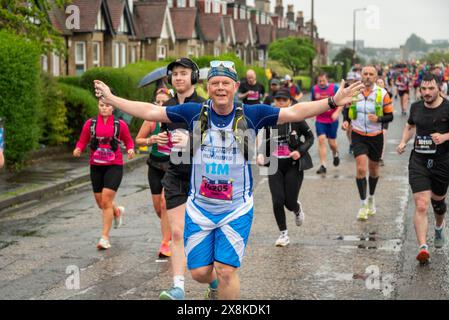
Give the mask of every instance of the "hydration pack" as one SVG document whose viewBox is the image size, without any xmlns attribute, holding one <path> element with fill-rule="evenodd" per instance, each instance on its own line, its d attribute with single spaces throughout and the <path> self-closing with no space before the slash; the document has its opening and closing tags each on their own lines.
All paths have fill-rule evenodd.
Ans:
<svg viewBox="0 0 449 320">
<path fill-rule="evenodd" d="M 96 134 L 96 130 L 97 118 L 92 118 L 91 120 L 90 130 L 91 134 L 90 147 L 92 151 L 94 151 L 98 149 L 99 145 L 99 139 L 97 139 Z M 120 123 L 118 119 L 114 119 L 114 134 L 113 138 L 110 143 L 110 149 L 115 152 L 117 150 L 120 143 L 119 137 L 120 133 Z"/>
</svg>

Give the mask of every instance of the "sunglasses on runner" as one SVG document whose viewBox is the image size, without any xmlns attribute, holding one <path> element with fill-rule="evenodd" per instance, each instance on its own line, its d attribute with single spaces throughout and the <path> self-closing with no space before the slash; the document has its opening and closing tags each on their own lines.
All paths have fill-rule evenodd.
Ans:
<svg viewBox="0 0 449 320">
<path fill-rule="evenodd" d="M 230 61 L 226 61 L 214 60 L 210 62 L 210 67 L 215 68 L 221 66 L 225 67 L 226 68 L 234 68 L 235 65 L 234 62 Z"/>
</svg>

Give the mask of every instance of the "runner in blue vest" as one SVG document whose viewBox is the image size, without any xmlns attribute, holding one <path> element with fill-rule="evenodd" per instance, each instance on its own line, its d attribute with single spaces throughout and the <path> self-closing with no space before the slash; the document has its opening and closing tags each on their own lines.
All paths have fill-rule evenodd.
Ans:
<svg viewBox="0 0 449 320">
<path fill-rule="evenodd" d="M 239 86 L 237 74 L 231 61 L 212 61 L 208 75 L 207 87 L 210 98 L 206 105 L 199 103 L 190 103 L 164 108 L 152 104 L 127 100 L 114 96 L 103 82 L 94 80 L 96 96 L 130 114 L 150 121 L 169 122 L 177 122 L 184 121 L 194 133 L 192 174 L 189 198 L 186 205 L 185 226 L 185 248 L 188 267 L 191 272 L 192 278 L 201 283 L 209 284 L 212 290 L 218 285 L 218 299 L 238 299 L 240 295 L 240 283 L 237 271 L 241 264 L 253 219 L 253 183 L 249 158 L 242 149 L 248 136 L 255 138 L 258 129 L 283 123 L 296 122 L 318 115 L 330 109 L 350 103 L 354 95 L 359 93 L 363 86 L 360 81 L 344 89 L 344 81 L 335 97 L 312 102 L 298 103 L 290 107 L 281 109 L 265 105 L 240 106 L 233 101 Z M 243 137 L 236 127 L 244 123 L 248 130 Z M 200 133 L 200 141 L 197 141 L 195 131 Z"/>
</svg>

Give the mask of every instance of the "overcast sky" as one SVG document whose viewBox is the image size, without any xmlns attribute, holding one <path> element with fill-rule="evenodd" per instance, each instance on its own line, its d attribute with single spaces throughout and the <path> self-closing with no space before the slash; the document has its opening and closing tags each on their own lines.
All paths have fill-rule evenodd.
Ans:
<svg viewBox="0 0 449 320">
<path fill-rule="evenodd" d="M 346 41 L 352 41 L 353 9 L 367 7 L 372 9 L 368 12 L 357 12 L 357 39 L 365 40 L 365 46 L 376 47 L 400 47 L 413 32 L 428 42 L 437 39 L 449 39 L 449 0 L 443 0 L 324 0 L 314 0 L 315 18 L 318 29 L 319 36 L 324 38 L 328 41 L 336 43 L 346 43 Z M 286 13 L 287 4 L 293 4 L 295 12 L 303 10 L 307 22 L 311 16 L 311 0 L 283 0 Z M 272 9 L 274 8 L 276 0 L 271 0 Z M 249 5 L 254 4 L 254 0 L 247 0 Z M 376 19 L 376 11 L 379 12 L 379 19 Z"/>
</svg>

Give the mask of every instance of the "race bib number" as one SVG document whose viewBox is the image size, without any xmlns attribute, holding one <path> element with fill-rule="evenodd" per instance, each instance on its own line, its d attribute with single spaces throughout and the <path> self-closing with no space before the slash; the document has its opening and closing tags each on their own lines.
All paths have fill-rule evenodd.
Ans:
<svg viewBox="0 0 449 320">
<path fill-rule="evenodd" d="M 415 141 L 414 148 L 415 152 L 423 154 L 435 154 L 436 152 L 437 147 L 430 136 L 416 136 Z"/>
<path fill-rule="evenodd" d="M 112 163 L 115 159 L 115 154 L 112 150 L 104 148 L 98 148 L 93 154 L 93 160 L 95 163 L 99 163 L 103 164 L 108 163 Z"/>
<path fill-rule="evenodd" d="M 288 145 L 286 144 L 280 144 L 272 154 L 274 156 L 281 159 L 290 158 L 290 150 Z"/>
<path fill-rule="evenodd" d="M 259 100 L 259 92 L 254 92 L 250 93 L 247 97 L 247 100 L 256 101 L 254 100 Z"/>
<path fill-rule="evenodd" d="M 232 180 L 211 180 L 203 176 L 202 181 L 200 188 L 200 195 L 208 199 L 218 201 L 232 201 L 232 190 L 233 192 Z"/>
</svg>

